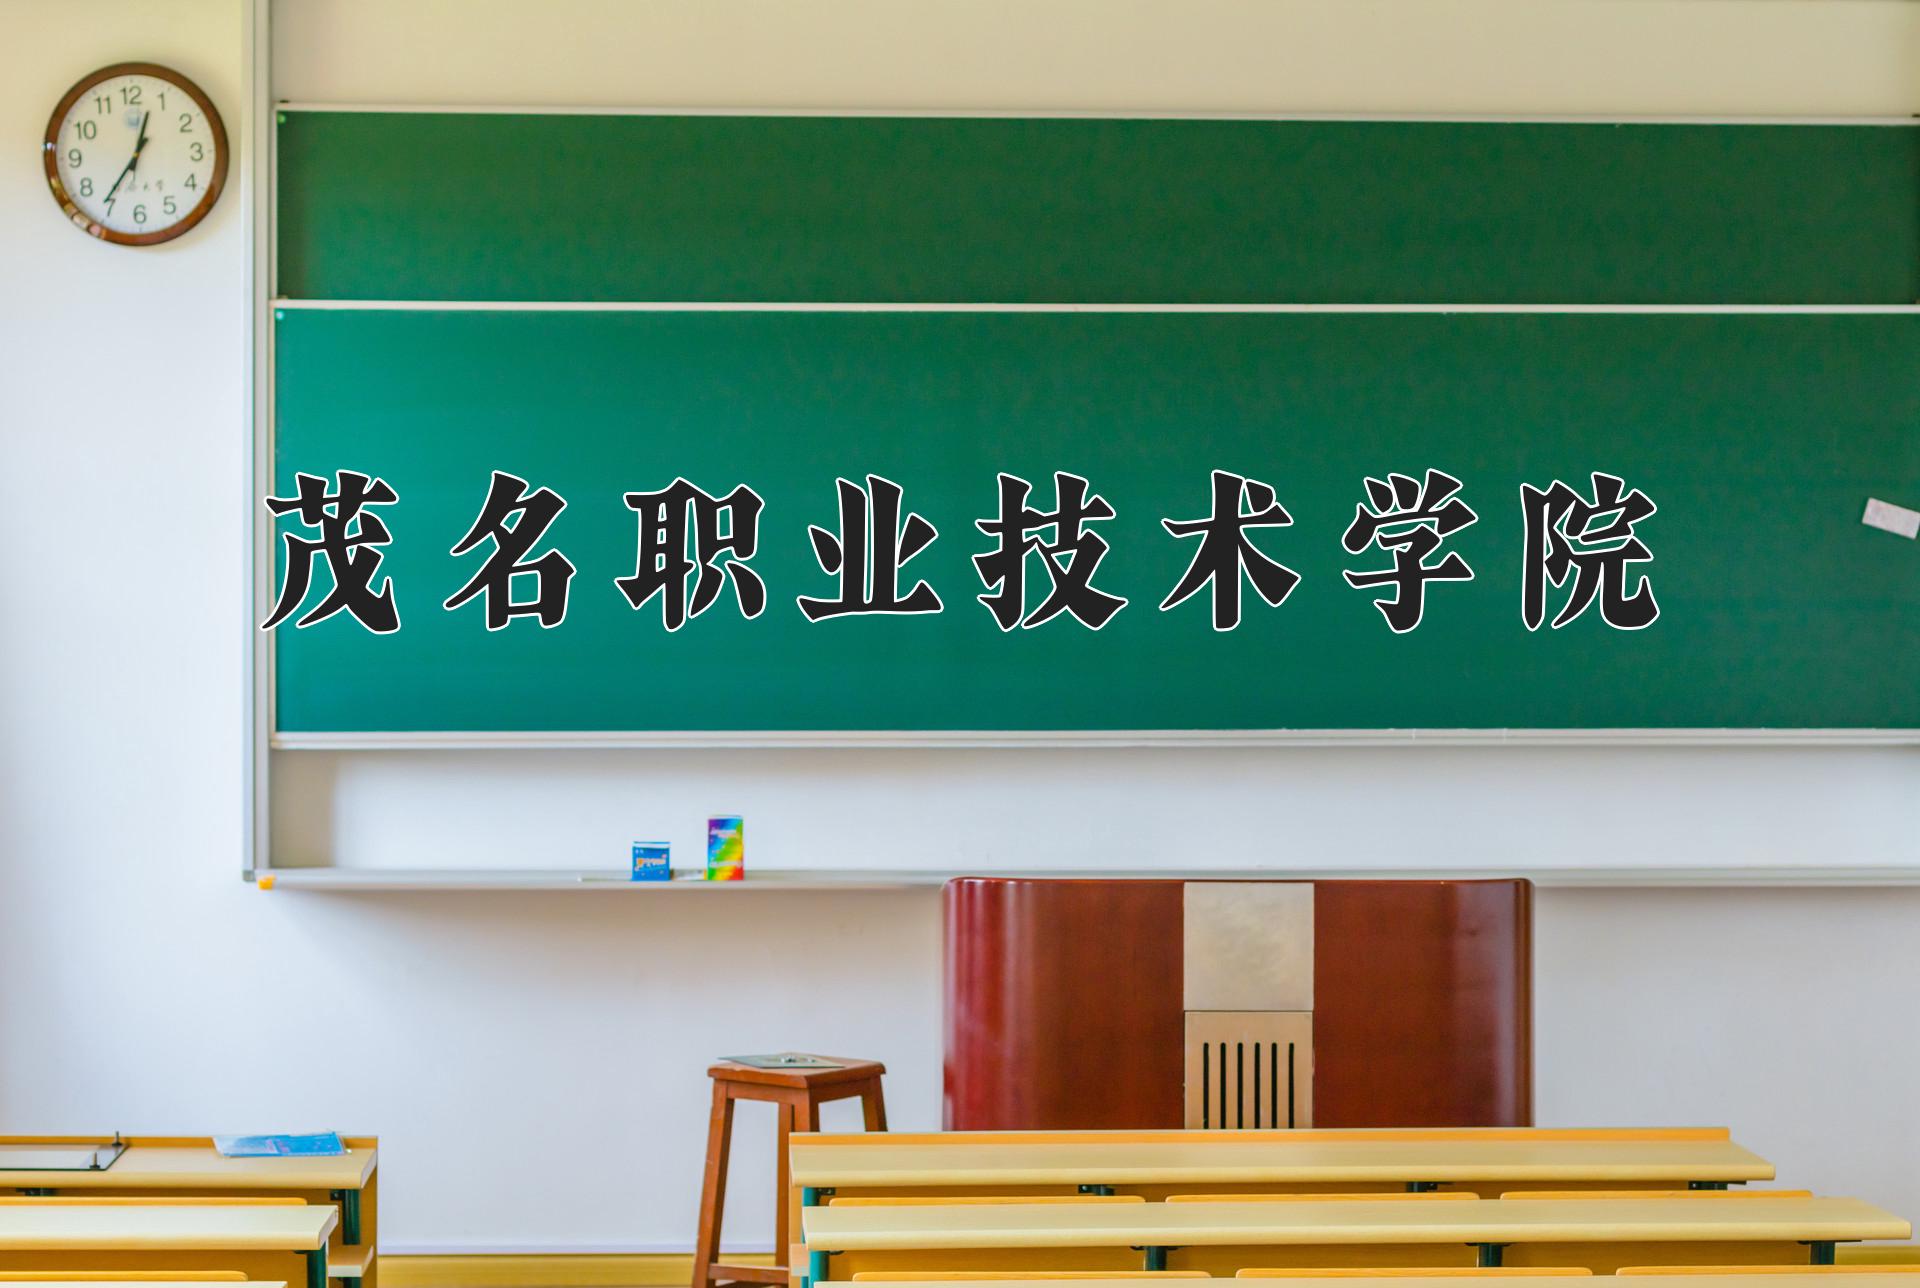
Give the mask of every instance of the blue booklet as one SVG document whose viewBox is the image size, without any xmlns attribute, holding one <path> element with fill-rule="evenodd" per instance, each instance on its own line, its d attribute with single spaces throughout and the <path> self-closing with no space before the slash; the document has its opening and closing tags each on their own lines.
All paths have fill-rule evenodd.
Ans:
<svg viewBox="0 0 1920 1288">
<path fill-rule="evenodd" d="M 339 1135 L 334 1132 L 298 1135 L 278 1134 L 245 1136 L 213 1136 L 213 1143 L 218 1153 L 227 1157 L 309 1156 L 338 1156 L 347 1152 Z"/>
</svg>

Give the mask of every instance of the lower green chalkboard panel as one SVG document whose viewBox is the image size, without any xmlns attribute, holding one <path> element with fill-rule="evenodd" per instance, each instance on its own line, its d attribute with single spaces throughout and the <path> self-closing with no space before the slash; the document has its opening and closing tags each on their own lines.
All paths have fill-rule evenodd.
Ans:
<svg viewBox="0 0 1920 1288">
<path fill-rule="evenodd" d="M 276 729 L 298 732 L 1920 727 L 1920 546 L 1859 522 L 1867 498 L 1920 504 L 1920 318 L 1896 315 L 1274 314 L 830 312 L 491 312 L 286 310 L 276 335 L 276 493 L 290 495 L 296 472 L 377 474 L 397 492 L 381 572 L 392 577 L 402 628 L 377 636 L 346 614 L 275 634 Z M 1588 486 L 1594 470 L 1618 475 L 1659 507 L 1636 527 L 1661 615 L 1643 631 L 1611 629 L 1595 606 L 1559 630 L 1522 624 L 1522 484 Z M 1117 515 L 1092 527 L 1110 546 L 1093 584 L 1129 602 L 1097 633 L 1070 616 L 1004 633 L 987 610 L 971 559 L 993 544 L 974 524 L 995 514 L 997 472 L 1032 480 L 1037 508 L 1053 507 L 1055 470 L 1081 474 Z M 765 612 L 747 621 L 730 591 L 676 632 L 665 630 L 658 598 L 635 611 L 614 584 L 635 571 L 638 523 L 622 494 L 662 488 L 679 476 L 718 496 L 744 482 L 764 498 L 754 567 L 769 592 Z M 1390 556 L 1341 548 L 1369 474 L 1451 472 L 1479 521 L 1447 537 L 1474 579 L 1429 583 L 1422 624 L 1401 635 L 1341 572 L 1387 567 Z M 892 479 L 939 534 L 900 579 L 932 585 L 943 612 L 806 620 L 795 597 L 832 595 L 807 527 L 837 528 L 836 477 Z M 556 491 L 568 503 L 546 535 L 577 567 L 565 621 L 549 630 L 526 618 L 489 633 L 480 601 L 443 609 L 484 557 L 449 553 L 474 522 L 496 468 Z M 1294 523 L 1256 531 L 1254 544 L 1302 578 L 1277 609 L 1246 590 L 1240 627 L 1215 631 L 1206 592 L 1161 612 L 1198 543 L 1169 536 L 1160 521 L 1204 517 L 1214 468 L 1271 483 Z M 1048 578 L 1031 554 L 1027 608 L 1037 607 Z"/>
</svg>

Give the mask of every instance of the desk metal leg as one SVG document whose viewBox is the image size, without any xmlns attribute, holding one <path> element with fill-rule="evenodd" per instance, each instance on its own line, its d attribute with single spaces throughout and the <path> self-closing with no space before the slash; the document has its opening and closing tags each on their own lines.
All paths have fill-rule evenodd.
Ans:
<svg viewBox="0 0 1920 1288">
<path fill-rule="evenodd" d="M 1427 1181 L 1412 1181 L 1405 1184 L 1406 1191 L 1415 1193 L 1432 1192 L 1439 1190 L 1440 1183 Z"/>
<path fill-rule="evenodd" d="M 1693 1181 L 1688 1184 L 1688 1190 L 1724 1191 L 1728 1189 L 1728 1183 L 1724 1181 Z"/>
<path fill-rule="evenodd" d="M 1504 1244 L 1493 1243 L 1474 1244 L 1477 1254 L 1477 1266 L 1483 1268 L 1496 1268 L 1503 1265 Z"/>
<path fill-rule="evenodd" d="M 1077 1188 L 1079 1194 L 1093 1196 L 1112 1196 L 1114 1191 L 1112 1186 L 1103 1184 L 1081 1184 Z"/>
<path fill-rule="evenodd" d="M 1814 1241 L 1809 1244 L 1810 1250 L 1810 1264 L 1822 1266 L 1835 1265 L 1835 1243 L 1831 1241 Z"/>
<path fill-rule="evenodd" d="M 346 1246 L 358 1246 L 361 1241 L 361 1191 L 357 1189 L 333 1190 L 330 1195 L 339 1206 L 342 1242 Z"/>
<path fill-rule="evenodd" d="M 319 1248 L 305 1253 L 306 1263 L 306 1288 L 328 1288 L 327 1258 L 325 1245 Z"/>
<path fill-rule="evenodd" d="M 809 1253 L 809 1270 L 803 1281 L 808 1288 L 814 1283 L 824 1280 L 827 1263 L 826 1259 L 829 1254 L 821 1253 Z M 801 1205 L 803 1209 L 820 1206 L 822 1199 L 833 1195 L 835 1191 L 833 1187 L 821 1187 L 803 1186 L 801 1190 Z"/>
<path fill-rule="evenodd" d="M 1143 1249 L 1144 1255 L 1143 1269 L 1150 1272 L 1165 1271 L 1167 1266 L 1167 1258 L 1168 1248 L 1164 1246 L 1148 1246 Z"/>
</svg>

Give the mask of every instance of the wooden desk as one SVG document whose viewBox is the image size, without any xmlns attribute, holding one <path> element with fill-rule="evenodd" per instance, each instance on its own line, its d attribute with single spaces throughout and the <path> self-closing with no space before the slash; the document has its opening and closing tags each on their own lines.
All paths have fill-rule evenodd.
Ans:
<svg viewBox="0 0 1920 1288">
<path fill-rule="evenodd" d="M 71 1271 L 235 1270 L 257 1280 L 299 1283 L 308 1288 L 327 1288 L 327 1245 L 340 1217 L 332 1206 L 111 1205 L 74 1206 L 0 1205 L 0 1270 Z"/>
<path fill-rule="evenodd" d="M 1258 1203 L 842 1207 L 810 1207 L 802 1215 L 811 1281 L 884 1270 L 1198 1269 L 1221 1275 L 1258 1266 L 1587 1266 L 1603 1274 L 1627 1264 L 1799 1264 L 1831 1262 L 1835 1241 L 1909 1238 L 1910 1223 L 1863 1201 L 1840 1198 L 1753 1200 L 1705 1195 L 1697 1198 L 1578 1200 L 1492 1200 L 1434 1203 L 1348 1201 Z"/>
<path fill-rule="evenodd" d="M 796 1223 L 799 1209 L 828 1196 L 1070 1194 L 1080 1188 L 1160 1199 L 1177 1192 L 1350 1192 L 1411 1189 L 1463 1189 L 1491 1198 L 1518 1185 L 1550 1184 L 1556 1188 L 1714 1188 L 1775 1177 L 1772 1164 L 1736 1144 L 1722 1128 L 1666 1129 L 1488 1129 L 1314 1130 L 1295 1132 L 1106 1131 L 1025 1133 L 817 1134 L 792 1136 L 790 1213 Z"/>
<path fill-rule="evenodd" d="M 375 1259 L 358 1251 L 377 1249 L 377 1138 L 347 1137 L 348 1153 L 332 1157 L 225 1158 L 203 1137 L 131 1137 L 119 1159 L 101 1171 L 30 1171 L 8 1168 L 0 1157 L 0 1193 L 52 1194 L 69 1193 L 124 1197 L 212 1195 L 301 1197 L 314 1204 L 338 1204 L 341 1218 L 335 1240 L 334 1263 L 366 1262 L 361 1288 L 377 1288 Z M 0 1136 L 0 1146 L 39 1146 L 98 1143 L 95 1138 Z"/>
</svg>

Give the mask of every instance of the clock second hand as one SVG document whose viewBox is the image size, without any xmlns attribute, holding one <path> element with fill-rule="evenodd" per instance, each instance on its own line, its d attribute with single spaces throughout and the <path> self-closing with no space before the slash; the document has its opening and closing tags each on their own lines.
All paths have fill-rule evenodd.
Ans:
<svg viewBox="0 0 1920 1288">
<path fill-rule="evenodd" d="M 139 158 L 147 140 L 147 127 L 150 117 L 150 111 L 143 114 L 133 155 L 103 199 L 106 202 L 111 202 L 115 193 L 126 177 L 135 171 Z"/>
</svg>

